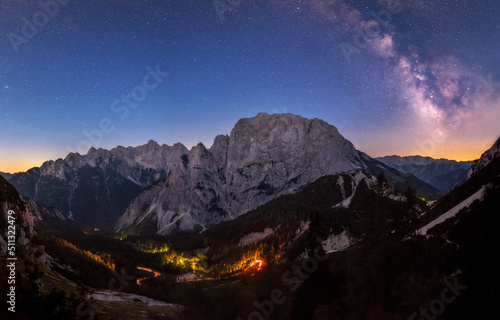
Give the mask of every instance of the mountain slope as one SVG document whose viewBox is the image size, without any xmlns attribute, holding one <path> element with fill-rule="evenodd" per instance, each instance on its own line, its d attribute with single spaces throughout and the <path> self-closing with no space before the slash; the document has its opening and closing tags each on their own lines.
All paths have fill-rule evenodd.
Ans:
<svg viewBox="0 0 500 320">
<path fill-rule="evenodd" d="M 159 181 L 136 197 L 116 224 L 116 230 L 134 232 L 155 230 L 162 235 L 175 230 L 202 229 L 210 225 L 235 218 L 279 196 L 296 192 L 309 183 L 323 176 L 358 170 L 367 175 L 374 175 L 381 171 L 388 173 L 390 182 L 401 187 L 412 181 L 428 188 L 429 192 L 437 194 L 437 190 L 411 175 L 405 175 L 373 159 L 355 149 L 351 142 L 342 137 L 336 128 L 321 120 L 305 118 L 289 114 L 277 114 L 271 115 L 260 113 L 256 117 L 239 120 L 229 136 L 217 136 L 210 150 L 200 144 L 189 151 L 188 155 L 176 163 L 170 174 L 165 181 Z"/>
<path fill-rule="evenodd" d="M 410 173 L 422 180 L 432 185 L 442 191 L 446 192 L 466 179 L 468 171 L 472 162 L 470 161 L 464 161 L 458 162 L 453 160 L 441 159 L 434 159 L 429 157 L 415 156 L 411 156 L 401 157 L 396 155 L 375 158 L 378 160 L 389 166 L 398 170 L 404 173 Z"/>
<path fill-rule="evenodd" d="M 480 171 L 448 194 L 432 208 L 414 198 L 399 201 L 367 188 L 368 178 L 355 183 L 357 169 L 349 173 L 321 177 L 294 194 L 284 195 L 232 220 L 210 227 L 204 232 L 183 232 L 160 237 L 170 250 L 193 256 L 203 248 L 209 263 L 207 268 L 228 278 L 224 286 L 238 285 L 237 290 L 228 294 L 234 297 L 235 304 L 227 305 L 227 296 L 216 297 L 209 284 L 198 289 L 191 284 L 189 293 L 191 297 L 199 291 L 200 297 L 187 304 L 181 319 L 226 319 L 245 318 L 263 309 L 251 301 L 267 301 L 277 287 L 287 296 L 281 305 L 273 305 L 270 318 L 283 319 L 403 319 L 424 317 L 428 312 L 445 319 L 471 319 L 477 314 L 486 315 L 494 310 L 498 295 L 494 289 L 498 281 L 495 276 L 498 265 L 496 257 L 500 180 L 499 159 L 495 159 Z M 341 185 L 348 199 L 351 195 L 344 186 L 356 185 L 350 208 L 339 207 L 344 197 Z M 411 233 L 432 221 L 424 237 Z M 255 272 L 256 261 L 265 265 L 261 271 Z M 410 221 L 406 212 L 417 211 Z M 491 184 L 486 192 L 481 188 Z M 246 301 L 244 296 L 251 296 L 250 301 Z M 252 288 L 257 288 L 254 296 Z"/>
<path fill-rule="evenodd" d="M 441 199 L 435 207 L 421 206 L 415 222 L 413 230 L 425 227 L 425 236 L 407 237 L 413 231 L 405 228 L 407 222 L 401 217 L 413 202 L 391 200 L 387 197 L 376 196 L 366 189 L 362 201 L 353 201 L 357 206 L 348 209 L 332 208 L 338 200 L 339 177 L 348 181 L 345 174 L 320 178 L 295 194 L 283 196 L 231 221 L 214 226 L 200 234 L 171 235 L 167 237 L 175 247 L 180 248 L 187 243 L 195 245 L 187 250 L 206 247 L 208 260 L 226 266 L 248 269 L 241 261 L 257 259 L 269 263 L 269 267 L 253 277 L 240 273 L 242 281 L 248 281 L 247 287 L 261 287 L 264 293 L 258 296 L 257 302 L 268 298 L 275 287 L 286 293 L 286 301 L 280 305 L 275 305 L 271 316 L 278 319 L 404 319 L 430 316 L 446 319 L 468 319 L 494 312 L 500 294 L 494 289 L 499 282 L 495 276 L 499 267 L 496 257 L 500 201 L 500 157 L 496 157 L 468 180 Z M 182 319 L 211 319 L 214 315 L 196 311 L 210 308 L 209 303 L 199 306 L 200 299 L 185 310 L 190 311 Z M 282 284 L 288 277 L 296 274 L 297 284 L 291 291 Z M 251 314 L 255 309 L 246 309 L 243 303 L 232 318 Z M 326 254 L 328 242 L 324 239 L 337 241 L 332 254 Z M 225 308 L 224 298 L 212 304 Z M 256 241 L 242 246 L 242 241 L 250 238 Z"/>
<path fill-rule="evenodd" d="M 15 188 L 2 177 L 0 175 L 0 229 L 1 233 L 0 240 L 0 256 L 5 257 L 7 252 L 8 243 L 7 232 L 8 226 L 15 226 L 14 232 L 16 236 L 16 242 L 22 245 L 27 245 L 33 234 L 34 221 L 34 217 L 28 210 L 25 202 L 21 198 Z M 13 220 L 13 224 L 9 223 Z"/>
<path fill-rule="evenodd" d="M 490 149 L 483 153 L 481 157 L 477 160 L 473 162 L 468 173 L 468 178 L 469 178 L 474 174 L 478 172 L 496 158 L 500 156 L 500 137 L 499 137 Z"/>
<path fill-rule="evenodd" d="M 20 245 L 27 245 L 34 232 L 34 228 L 37 223 L 45 220 L 49 220 L 53 219 L 58 221 L 65 220 L 64 216 L 56 209 L 47 207 L 28 198 L 19 195 L 18 190 L 0 175 L 0 232 L 3 234 L 0 238 L 0 256 L 5 256 L 7 248 L 7 235 L 11 234 L 6 231 L 8 226 L 13 226 L 8 221 L 14 221 L 16 240 Z M 9 215 L 9 211 L 13 211 L 13 213 Z"/>
</svg>

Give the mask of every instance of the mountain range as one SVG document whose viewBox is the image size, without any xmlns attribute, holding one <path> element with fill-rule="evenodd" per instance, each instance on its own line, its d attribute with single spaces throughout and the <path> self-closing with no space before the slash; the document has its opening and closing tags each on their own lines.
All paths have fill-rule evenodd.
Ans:
<svg viewBox="0 0 500 320">
<path fill-rule="evenodd" d="M 132 197 L 158 179 L 165 178 L 173 168 L 172 163 L 186 153 L 187 149 L 179 144 L 172 146 L 160 146 L 151 140 L 148 144 L 133 148 L 126 148 L 119 146 L 111 150 L 91 148 L 86 155 L 71 153 L 64 159 L 46 162 L 40 167 L 33 168 L 25 172 L 14 175 L 9 181 L 18 189 L 20 194 L 61 210 L 68 218 L 82 224 L 90 224 L 98 226 L 112 223 L 123 213 Z"/>
<path fill-rule="evenodd" d="M 439 190 L 408 173 L 402 173 L 360 152 L 331 125 L 319 119 L 308 119 L 292 114 L 270 114 L 261 113 L 254 117 L 239 120 L 229 135 L 220 135 L 216 137 L 211 147 L 207 148 L 201 143 L 189 150 L 179 143 L 172 146 L 160 145 L 153 141 L 138 147 L 118 147 L 108 150 L 91 148 L 86 155 L 71 153 L 64 159 L 46 162 L 41 166 L 13 176 L 9 180 L 24 196 L 58 209 L 68 218 L 84 225 L 109 228 L 113 223 L 115 231 L 168 233 L 177 230 L 203 229 L 210 225 L 233 219 L 279 196 L 296 192 L 309 183 L 325 175 L 332 175 L 357 170 L 361 175 L 347 189 L 355 188 L 357 182 L 384 172 L 391 184 L 402 190 L 406 184 L 414 185 L 426 198 L 437 198 L 440 194 Z M 344 185 L 338 189 L 345 190 Z"/>
<path fill-rule="evenodd" d="M 468 171 L 473 161 L 459 161 L 444 159 L 434 159 L 430 157 L 414 156 L 409 156 L 403 157 L 394 155 L 394 156 L 377 157 L 376 159 L 391 167 L 396 169 L 404 173 L 410 173 L 414 175 L 418 178 L 430 184 L 445 193 L 462 182 L 467 178 Z"/>
</svg>

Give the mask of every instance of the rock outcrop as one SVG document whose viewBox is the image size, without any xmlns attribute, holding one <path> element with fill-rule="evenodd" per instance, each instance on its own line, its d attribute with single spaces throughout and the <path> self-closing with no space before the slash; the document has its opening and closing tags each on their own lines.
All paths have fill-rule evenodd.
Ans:
<svg viewBox="0 0 500 320">
<path fill-rule="evenodd" d="M 468 178 L 469 178 L 474 174 L 478 172 L 483 168 L 487 166 L 492 160 L 500 156 L 500 137 L 499 137 L 490 149 L 483 153 L 481 157 L 477 160 L 473 162 L 468 173 Z"/>
<path fill-rule="evenodd" d="M 33 234 L 34 230 L 34 215 L 29 210 L 25 203 L 19 195 L 16 189 L 1 176 L 0 177 L 0 249 L 0 256 L 5 257 L 7 252 L 9 236 L 15 236 L 15 242 L 22 245 L 27 245 Z M 9 219 L 9 211 L 12 211 L 11 217 Z"/>
</svg>

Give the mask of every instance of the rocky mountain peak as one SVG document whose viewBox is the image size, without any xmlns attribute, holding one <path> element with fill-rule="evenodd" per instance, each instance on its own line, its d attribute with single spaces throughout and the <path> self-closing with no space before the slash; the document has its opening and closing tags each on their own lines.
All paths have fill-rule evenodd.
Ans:
<svg viewBox="0 0 500 320">
<path fill-rule="evenodd" d="M 93 154 L 97 152 L 97 149 L 95 147 L 91 147 L 91 149 L 90 147 L 87 153 L 87 155 L 89 155 Z"/>
<path fill-rule="evenodd" d="M 325 175 L 364 168 L 365 164 L 362 156 L 351 143 L 341 136 L 335 127 L 319 119 L 307 119 L 293 114 L 273 114 L 259 113 L 256 117 L 242 119 L 237 122 L 229 135 L 218 135 L 210 149 L 200 144 L 194 147 L 178 161 L 164 185 L 158 185 L 142 192 L 132 201 L 129 207 L 116 226 L 116 230 L 122 230 L 147 219 L 151 222 L 156 223 L 159 233 L 167 233 L 178 228 L 188 228 L 203 227 L 239 216 L 278 196 L 295 192 L 305 185 Z"/>
<path fill-rule="evenodd" d="M 353 145 L 338 133 L 335 127 L 319 119 L 307 119 L 297 115 L 289 114 L 273 114 L 259 113 L 256 117 L 240 119 L 231 132 L 228 154 L 228 169 L 251 165 L 254 163 L 261 164 L 272 162 L 307 163 L 311 160 L 320 160 L 320 155 L 325 156 L 323 163 L 318 163 L 322 169 L 327 164 L 333 164 L 331 172 L 339 172 L 360 167 L 351 164 L 359 160 L 359 155 Z M 348 169 L 345 165 L 350 166 Z"/>
<path fill-rule="evenodd" d="M 246 139 L 257 142 L 264 142 L 272 144 L 289 143 L 296 143 L 303 139 L 308 134 L 318 134 L 327 132 L 333 135 L 339 135 L 337 129 L 333 126 L 319 119 L 307 119 L 300 116 L 287 113 L 281 114 L 274 114 L 260 113 L 256 116 L 251 118 L 244 118 L 239 120 L 235 125 L 230 135 L 231 140 L 236 141 L 247 138 Z"/>
<path fill-rule="evenodd" d="M 159 147 L 160 145 L 154 140 L 150 139 L 146 145 L 151 148 L 155 147 Z"/>
</svg>

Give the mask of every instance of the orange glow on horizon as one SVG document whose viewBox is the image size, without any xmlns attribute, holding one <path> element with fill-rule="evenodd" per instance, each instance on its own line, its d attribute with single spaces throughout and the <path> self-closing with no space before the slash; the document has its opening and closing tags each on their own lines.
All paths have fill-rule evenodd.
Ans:
<svg viewBox="0 0 500 320">
<path fill-rule="evenodd" d="M 0 151 L 0 172 L 10 173 L 12 174 L 20 172 L 25 172 L 34 167 L 40 167 L 44 162 L 52 160 L 54 161 L 61 158 L 65 158 L 67 156 L 68 152 L 50 145 L 45 146 L 35 145 L 30 145 L 28 144 L 21 149 L 19 148 L 6 148 Z"/>
<path fill-rule="evenodd" d="M 0 171 L 6 173 L 14 174 L 20 172 L 25 172 L 32 168 L 36 167 L 40 167 L 44 160 L 29 160 L 31 159 L 26 160 L 18 159 L 5 161 L 5 159 L 1 159 L 0 162 Z"/>
<path fill-rule="evenodd" d="M 430 154 L 417 154 L 423 156 L 428 156 L 435 159 L 445 159 L 459 161 L 472 161 L 476 160 L 480 158 L 482 154 L 490 148 L 492 144 L 487 143 L 483 144 L 478 143 L 474 146 L 461 146 L 454 149 L 440 150 L 436 148 L 437 150 Z M 410 155 L 416 155 L 415 153 Z"/>
<path fill-rule="evenodd" d="M 458 162 L 465 161 L 473 161 L 478 159 L 481 157 L 482 153 L 478 155 L 475 155 L 475 153 L 468 153 L 452 154 L 448 154 L 437 153 L 428 155 L 422 154 L 418 154 L 418 156 L 429 157 L 433 158 L 434 159 L 442 159 L 453 160 Z M 417 154 L 406 154 L 402 156 L 417 156 Z M 483 152 L 486 151 L 485 149 Z"/>
<path fill-rule="evenodd" d="M 404 137 L 405 143 L 401 143 L 400 138 L 395 137 L 388 141 L 381 135 L 374 134 L 373 137 L 357 141 L 359 138 L 350 137 L 357 149 L 364 152 L 373 158 L 393 155 L 406 156 L 416 155 L 427 156 L 437 159 L 441 158 L 458 161 L 471 161 L 479 159 L 483 153 L 491 147 L 498 137 L 488 138 L 463 138 L 459 140 L 449 139 L 443 142 L 436 142 L 429 146 L 429 138 L 423 139 L 414 139 L 410 137 Z M 2 150 L 2 155 L 0 158 L 0 172 L 14 174 L 20 172 L 25 172 L 32 168 L 41 166 L 44 162 L 66 157 L 67 153 L 59 150 L 52 152 L 52 150 L 43 150 L 33 147 L 33 149 L 23 151 L 17 150 Z M 416 142 L 420 140 L 420 144 Z"/>
<path fill-rule="evenodd" d="M 429 150 L 424 149 L 420 150 L 412 146 L 405 150 L 394 151 L 390 151 L 383 153 L 379 151 L 370 150 L 361 148 L 361 150 L 374 158 L 395 155 L 403 157 L 410 156 L 417 156 L 430 157 L 434 159 L 445 159 L 459 161 L 473 161 L 479 159 L 483 153 L 487 151 L 493 145 L 494 141 L 486 140 L 488 141 L 477 141 L 474 143 L 469 143 L 461 145 L 450 145 L 445 143 L 441 144 L 437 144 L 430 146 L 426 146 Z"/>
<path fill-rule="evenodd" d="M 40 167 L 45 160 L 41 160 L 11 161 L 0 161 L 0 172 L 8 173 L 13 174 L 20 172 L 25 172 L 35 167 Z M 458 151 L 453 153 L 437 153 L 429 155 L 418 154 L 422 156 L 428 156 L 437 159 L 441 158 L 458 161 L 471 161 L 479 159 L 481 156 L 489 147 L 479 152 L 468 149 L 465 147 L 463 152 Z M 407 153 L 405 154 L 392 153 L 397 155 L 406 156 L 416 155 Z M 369 156 L 373 157 L 384 156 L 393 155 L 391 154 L 380 155 L 378 154 L 373 156 L 369 154 Z"/>
</svg>

